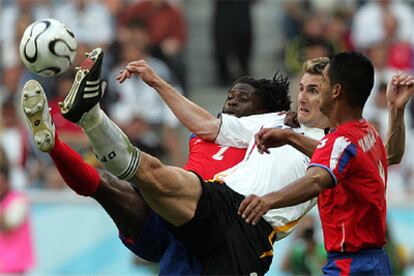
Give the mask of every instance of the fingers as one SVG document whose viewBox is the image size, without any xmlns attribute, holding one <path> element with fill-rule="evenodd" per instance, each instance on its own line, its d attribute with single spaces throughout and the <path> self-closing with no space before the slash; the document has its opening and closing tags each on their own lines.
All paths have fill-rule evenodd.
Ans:
<svg viewBox="0 0 414 276">
<path fill-rule="evenodd" d="M 301 126 L 300 125 L 297 118 L 297 112 L 293 111 L 289 111 L 291 112 L 288 112 L 285 118 L 284 123 L 284 124 L 293 128 L 297 128 Z"/>
<path fill-rule="evenodd" d="M 246 197 L 241 203 L 238 210 L 238 214 L 241 215 L 242 215 L 249 204 L 250 204 L 254 197 L 254 195 L 249 195 L 251 196 Z"/>
<path fill-rule="evenodd" d="M 147 63 L 143 60 L 139 60 L 137 61 L 133 61 L 128 63 L 124 70 L 122 70 L 118 76 L 117 75 L 116 80 L 120 83 L 122 83 L 127 79 L 131 78 L 132 74 L 135 73 L 139 75 L 146 70 L 150 68 Z"/>
<path fill-rule="evenodd" d="M 251 210 L 246 209 L 245 213 L 245 222 L 247 223 L 251 223 L 252 225 L 256 225 L 262 216 L 263 214 L 263 204 L 262 202 L 258 200 L 259 201 L 255 201 L 256 205 L 250 209 Z M 246 212 L 250 211 L 249 212 L 249 213 Z M 243 218 L 243 215 L 242 216 Z"/>
<path fill-rule="evenodd" d="M 262 146 L 263 148 L 262 142 L 263 128 L 262 128 L 256 133 L 255 138 L 255 143 L 257 148 L 259 152 L 259 153 L 263 154 Z"/>
<path fill-rule="evenodd" d="M 394 85 L 401 86 L 407 86 L 409 87 L 414 85 L 414 76 L 408 74 L 403 72 L 399 72 L 392 77 L 392 82 Z"/>
<path fill-rule="evenodd" d="M 266 153 L 270 153 L 270 152 L 265 144 L 263 140 L 263 136 L 271 129 L 265 128 L 261 128 L 257 134 L 256 132 L 255 139 L 255 143 L 258 150 L 260 154 Z"/>
<path fill-rule="evenodd" d="M 127 70 L 122 70 L 118 76 L 117 75 L 116 79 L 120 84 L 124 82 L 125 80 L 130 78 L 131 76 L 131 72 Z"/>
<path fill-rule="evenodd" d="M 409 88 L 413 88 L 414 86 L 414 76 L 412 75 L 409 76 L 408 75 L 404 83 L 404 86 L 407 86 Z"/>
<path fill-rule="evenodd" d="M 135 61 L 129 62 L 127 66 L 125 67 L 130 71 L 136 73 L 140 73 L 144 70 L 150 67 L 148 65 L 144 60 L 137 60 L 139 61 Z"/>
<path fill-rule="evenodd" d="M 255 195 L 250 195 L 241 202 L 239 209 L 238 214 L 242 216 L 243 219 L 245 219 L 246 223 L 252 223 L 254 226 L 258 222 L 265 211 L 264 204 L 262 198 Z"/>
</svg>

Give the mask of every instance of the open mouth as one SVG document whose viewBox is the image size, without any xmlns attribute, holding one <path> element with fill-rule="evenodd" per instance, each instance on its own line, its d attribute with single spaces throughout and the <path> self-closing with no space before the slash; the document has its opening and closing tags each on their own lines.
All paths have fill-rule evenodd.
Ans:
<svg viewBox="0 0 414 276">
<path fill-rule="evenodd" d="M 300 106 L 299 111 L 305 113 L 309 113 L 310 111 L 308 109 L 301 107 Z"/>
<path fill-rule="evenodd" d="M 228 115 L 236 115 L 236 112 L 234 110 L 228 109 L 224 111 L 226 112 L 225 113 Z"/>
</svg>

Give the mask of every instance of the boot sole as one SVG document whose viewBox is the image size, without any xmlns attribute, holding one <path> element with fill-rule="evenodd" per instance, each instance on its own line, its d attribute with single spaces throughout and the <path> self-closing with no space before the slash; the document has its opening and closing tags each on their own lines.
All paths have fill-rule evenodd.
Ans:
<svg viewBox="0 0 414 276">
<path fill-rule="evenodd" d="M 31 128 L 36 146 L 43 152 L 49 152 L 54 146 L 55 141 L 53 132 L 50 128 L 44 121 L 42 116 L 45 108 L 47 106 L 46 101 L 46 96 L 41 86 L 37 84 L 38 83 L 30 79 L 25 85 L 23 89 L 22 102 L 23 110 L 27 118 Z"/>
</svg>

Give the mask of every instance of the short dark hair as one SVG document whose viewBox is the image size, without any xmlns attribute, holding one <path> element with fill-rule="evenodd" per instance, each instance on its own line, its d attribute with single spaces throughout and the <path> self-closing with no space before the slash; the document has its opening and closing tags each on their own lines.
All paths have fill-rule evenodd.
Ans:
<svg viewBox="0 0 414 276">
<path fill-rule="evenodd" d="M 289 111 L 290 109 L 291 99 L 289 95 L 289 83 L 288 78 L 283 75 L 277 71 L 271 80 L 265 79 L 261 79 L 257 80 L 249 76 L 245 76 L 238 79 L 232 84 L 243 83 L 248 84 L 255 88 L 255 93 L 261 98 L 263 106 L 268 112 Z"/>
<path fill-rule="evenodd" d="M 364 105 L 371 92 L 374 81 L 374 69 L 370 60 L 364 55 L 358 52 L 343 52 L 331 56 L 329 62 L 328 76 L 332 85 L 336 84 L 340 84 L 345 91 L 346 98 L 350 106 L 363 108 Z"/>
</svg>

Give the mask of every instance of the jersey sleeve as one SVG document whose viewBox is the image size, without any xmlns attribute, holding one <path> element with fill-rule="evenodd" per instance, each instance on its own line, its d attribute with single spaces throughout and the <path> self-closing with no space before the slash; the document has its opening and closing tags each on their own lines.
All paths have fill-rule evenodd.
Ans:
<svg viewBox="0 0 414 276">
<path fill-rule="evenodd" d="M 223 146 L 227 146 L 239 148 L 247 148 L 250 141 L 257 132 L 263 127 L 273 127 L 278 124 L 283 124 L 284 119 L 284 115 L 278 115 L 275 113 L 269 113 L 267 114 L 255 115 L 244 117 L 239 118 L 225 114 L 221 114 L 221 125 L 217 136 L 215 142 L 216 143 Z"/>
<path fill-rule="evenodd" d="M 322 139 L 314 152 L 309 165 L 308 168 L 313 167 L 319 167 L 324 169 L 329 172 L 332 177 L 335 184 L 342 181 L 351 170 L 352 169 L 352 165 L 355 161 L 355 157 L 357 153 L 357 149 L 355 145 L 347 138 L 343 136 L 336 136 L 328 135 Z"/>
</svg>

